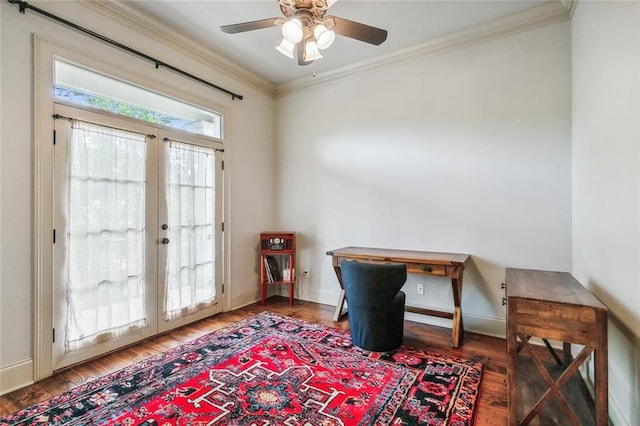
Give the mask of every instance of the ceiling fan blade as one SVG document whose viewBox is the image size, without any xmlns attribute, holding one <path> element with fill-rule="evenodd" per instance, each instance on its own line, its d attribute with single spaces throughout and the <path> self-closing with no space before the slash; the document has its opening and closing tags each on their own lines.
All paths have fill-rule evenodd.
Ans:
<svg viewBox="0 0 640 426">
<path fill-rule="evenodd" d="M 298 65 L 301 66 L 305 66 L 310 64 L 314 61 L 305 61 L 304 58 L 304 43 L 300 41 L 297 45 L 297 55 Z"/>
<path fill-rule="evenodd" d="M 261 29 L 279 25 L 277 21 L 280 18 L 269 18 L 265 19 L 259 20 L 221 26 L 220 28 L 224 33 L 232 34 L 249 31 Z"/>
<path fill-rule="evenodd" d="M 333 29 L 337 34 L 375 45 L 380 45 L 387 39 L 387 30 L 382 29 L 346 19 L 335 16 L 328 16 L 327 18 L 334 20 L 335 25 Z"/>
</svg>

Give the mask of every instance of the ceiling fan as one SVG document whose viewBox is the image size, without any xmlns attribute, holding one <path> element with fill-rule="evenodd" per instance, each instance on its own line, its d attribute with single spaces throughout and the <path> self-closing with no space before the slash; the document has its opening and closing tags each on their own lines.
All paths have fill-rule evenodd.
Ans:
<svg viewBox="0 0 640 426">
<path fill-rule="evenodd" d="M 307 65 L 322 57 L 320 50 L 328 48 L 333 42 L 336 34 L 340 35 L 375 45 L 379 45 L 387 39 L 387 31 L 379 28 L 335 16 L 325 15 L 328 8 L 338 0 L 278 0 L 284 18 L 278 17 L 221 26 L 221 30 L 226 33 L 232 34 L 266 28 L 280 25 L 283 38 L 281 43 L 275 48 L 287 57 L 294 58 L 294 48 L 296 48 L 298 65 Z"/>
</svg>

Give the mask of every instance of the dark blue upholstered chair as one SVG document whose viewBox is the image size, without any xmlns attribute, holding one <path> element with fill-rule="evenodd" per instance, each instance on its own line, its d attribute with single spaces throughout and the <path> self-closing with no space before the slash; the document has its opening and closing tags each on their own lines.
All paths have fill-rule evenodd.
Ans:
<svg viewBox="0 0 640 426">
<path fill-rule="evenodd" d="M 354 345 L 366 350 L 378 352 L 387 352 L 398 348 L 402 343 L 405 300 L 405 293 L 400 290 L 407 279 L 406 264 L 385 264 L 365 263 L 343 260 L 341 264 L 342 281 L 348 306 L 348 315 L 352 339 Z"/>
</svg>

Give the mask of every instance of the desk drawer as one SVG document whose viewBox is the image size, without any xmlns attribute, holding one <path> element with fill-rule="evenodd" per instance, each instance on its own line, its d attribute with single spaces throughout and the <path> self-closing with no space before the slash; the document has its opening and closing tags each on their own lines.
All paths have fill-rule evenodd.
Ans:
<svg viewBox="0 0 640 426">
<path fill-rule="evenodd" d="M 442 276 L 446 276 L 446 265 L 421 264 L 407 263 L 407 272 L 417 274 L 424 274 Z"/>
</svg>

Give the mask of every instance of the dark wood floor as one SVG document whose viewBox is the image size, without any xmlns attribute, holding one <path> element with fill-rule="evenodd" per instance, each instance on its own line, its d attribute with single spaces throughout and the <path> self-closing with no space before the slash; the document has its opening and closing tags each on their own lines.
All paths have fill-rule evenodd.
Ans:
<svg viewBox="0 0 640 426">
<path fill-rule="evenodd" d="M 268 300 L 266 306 L 256 304 L 230 312 L 223 313 L 126 348 L 92 361 L 67 369 L 37 383 L 0 397 L 0 416 L 11 413 L 51 397 L 86 382 L 124 367 L 135 362 L 162 352 L 168 349 L 265 310 L 337 328 L 348 329 L 348 318 L 343 318 L 341 322 L 333 323 L 332 318 L 335 307 L 302 301 L 295 301 L 294 306 L 290 307 L 286 298 L 275 297 Z M 476 425 L 507 425 L 506 358 L 506 340 L 467 332 L 460 347 L 456 349 L 451 348 L 451 330 L 409 321 L 405 321 L 404 344 L 425 349 L 447 355 L 469 359 L 481 362 L 484 366 Z M 558 423 L 539 423 L 535 421 L 530 424 L 560 424 Z"/>
</svg>

